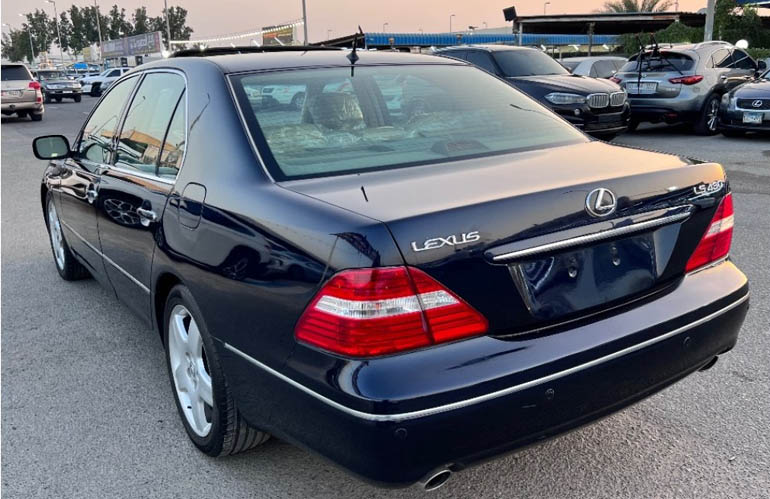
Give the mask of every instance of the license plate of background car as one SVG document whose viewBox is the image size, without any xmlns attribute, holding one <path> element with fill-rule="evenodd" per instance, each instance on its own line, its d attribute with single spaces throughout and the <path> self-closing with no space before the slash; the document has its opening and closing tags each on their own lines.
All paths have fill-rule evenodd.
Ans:
<svg viewBox="0 0 770 499">
<path fill-rule="evenodd" d="M 2 96 L 15 97 L 21 97 L 22 95 L 22 91 L 20 90 L 13 90 L 11 91 L 4 91 L 2 92 Z"/>
<path fill-rule="evenodd" d="M 654 94 L 657 89 L 657 82 L 642 82 L 639 85 L 635 82 L 628 82 L 626 86 L 627 92 L 630 94 Z"/>
<path fill-rule="evenodd" d="M 743 123 L 750 124 L 761 124 L 763 120 L 763 113 L 749 112 L 743 112 Z"/>
</svg>

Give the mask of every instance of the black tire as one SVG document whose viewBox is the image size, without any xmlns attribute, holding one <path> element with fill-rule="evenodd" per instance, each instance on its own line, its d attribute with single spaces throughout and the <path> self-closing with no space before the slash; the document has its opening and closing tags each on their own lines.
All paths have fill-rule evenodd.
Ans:
<svg viewBox="0 0 770 499">
<path fill-rule="evenodd" d="M 81 95 L 77 95 L 73 97 L 74 102 L 78 103 L 81 102 L 82 98 L 82 96 Z"/>
<path fill-rule="evenodd" d="M 724 129 L 720 131 L 725 137 L 736 138 L 744 137 L 746 133 L 746 132 L 742 130 Z"/>
<path fill-rule="evenodd" d="M 216 348 L 206 326 L 199 308 L 188 289 L 182 285 L 176 285 L 169 293 L 164 310 L 163 337 L 166 348 L 166 362 L 172 393 L 180 418 L 189 437 L 199 450 L 208 455 L 214 457 L 236 454 L 255 448 L 268 440 L 270 435 L 251 426 L 244 420 L 238 411 L 223 372 Z M 205 437 L 199 436 L 191 427 L 184 413 L 178 396 L 172 371 L 169 340 L 171 313 L 177 305 L 183 305 L 194 319 L 200 333 L 206 365 L 211 380 L 214 405 L 210 410 L 211 428 Z"/>
<path fill-rule="evenodd" d="M 101 85 L 100 83 L 93 83 L 90 90 L 89 94 L 93 97 L 98 97 L 101 93 L 100 89 Z"/>
<path fill-rule="evenodd" d="M 594 137 L 600 140 L 604 141 L 609 142 L 613 139 L 619 134 L 615 132 L 613 133 L 600 133 L 592 134 Z"/>
<path fill-rule="evenodd" d="M 64 236 L 63 231 L 61 234 L 61 243 L 63 247 L 63 260 L 61 266 L 57 260 L 56 251 L 52 236 L 49 216 L 49 212 L 53 199 L 49 191 L 46 198 L 46 205 L 45 220 L 55 266 L 60 276 L 67 281 L 72 281 L 81 280 L 90 277 L 90 273 L 73 255 Z M 56 217 L 58 221 L 58 211 Z"/>
<path fill-rule="evenodd" d="M 29 114 L 32 121 L 41 121 L 43 118 L 43 113 L 35 114 L 37 113 L 31 113 Z"/>
<path fill-rule="evenodd" d="M 51 103 L 51 97 L 47 93 L 43 93 L 44 103 Z"/>
<path fill-rule="evenodd" d="M 60 103 L 62 101 L 62 97 L 54 97 L 55 102 Z"/>
<path fill-rule="evenodd" d="M 718 134 L 718 118 L 719 106 L 721 99 L 720 95 L 715 94 L 708 97 L 706 100 L 698 118 L 693 127 L 695 134 L 707 136 Z"/>
<path fill-rule="evenodd" d="M 297 110 L 301 110 L 303 106 L 305 99 L 305 93 L 303 92 L 299 92 L 293 96 L 291 102 L 291 106 Z"/>
</svg>

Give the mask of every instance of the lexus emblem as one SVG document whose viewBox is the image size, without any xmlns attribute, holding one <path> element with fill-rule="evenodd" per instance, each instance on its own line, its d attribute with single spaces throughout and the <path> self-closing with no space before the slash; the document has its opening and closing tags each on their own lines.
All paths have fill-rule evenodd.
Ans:
<svg viewBox="0 0 770 499">
<path fill-rule="evenodd" d="M 613 192 L 604 188 L 599 188 L 591 191 L 586 198 L 586 211 L 591 215 L 595 217 L 604 217 L 610 215 L 616 210 L 617 204 L 616 198 Z"/>
<path fill-rule="evenodd" d="M 758 99 L 752 102 L 752 106 L 755 108 L 759 108 L 762 107 L 763 103 L 763 101 Z"/>
</svg>

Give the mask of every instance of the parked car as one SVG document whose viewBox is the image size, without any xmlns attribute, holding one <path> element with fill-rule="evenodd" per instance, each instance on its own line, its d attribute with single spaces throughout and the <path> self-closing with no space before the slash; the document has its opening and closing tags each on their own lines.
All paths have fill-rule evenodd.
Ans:
<svg viewBox="0 0 770 499">
<path fill-rule="evenodd" d="M 49 161 L 39 192 L 57 271 L 65 281 L 93 276 L 160 333 L 174 396 L 185 432 L 202 452 L 216 457 L 257 447 L 271 435 L 299 444 L 374 482 L 402 486 L 419 481 L 429 490 L 470 464 L 552 437 L 623 408 L 715 362 L 734 345 L 748 307 L 748 280 L 729 259 L 734 204 L 722 165 L 617 146 L 590 139 L 536 101 L 501 80 L 456 59 L 386 52 L 284 48 L 191 50 L 141 67 L 117 81 L 92 111 L 71 147 L 64 136 L 39 137 L 32 146 L 37 157 Z M 259 105 L 249 98 L 249 88 L 302 86 L 307 96 L 303 109 Z M 379 88 L 402 94 L 389 108 Z"/>
<path fill-rule="evenodd" d="M 20 118 L 28 116 L 34 121 L 42 120 L 44 113 L 44 106 L 40 83 L 34 80 L 28 68 L 22 64 L 3 64 L 0 73 L 2 84 L 0 103 L 0 108 L 2 115 L 10 115 L 15 114 Z"/>
<path fill-rule="evenodd" d="M 491 73 L 504 79 L 517 88 L 530 95 L 574 125 L 591 135 L 608 140 L 627 129 L 630 111 L 625 92 L 615 82 L 571 74 L 567 69 L 541 50 L 525 47 L 494 45 L 474 45 L 453 47 L 436 51 L 438 55 L 447 56 L 468 61 Z"/>
<path fill-rule="evenodd" d="M 712 41 L 644 51 L 640 62 L 638 54 L 631 57 L 627 63 L 613 78 L 628 91 L 632 112 L 631 128 L 635 128 L 640 122 L 692 123 L 695 132 L 704 135 L 711 135 L 718 132 L 718 113 L 722 96 L 737 86 L 754 78 L 758 71 L 766 67 L 763 61 L 757 63 L 744 51 L 726 42 Z"/>
<path fill-rule="evenodd" d="M 739 86 L 722 96 L 719 120 L 719 128 L 722 134 L 733 137 L 740 136 L 753 131 L 770 132 L 770 70 L 766 72 L 756 80 Z"/>
<path fill-rule="evenodd" d="M 35 77 L 41 85 L 41 89 L 45 103 L 49 103 L 53 100 L 57 102 L 61 102 L 63 98 L 73 99 L 76 102 L 80 102 L 82 97 L 81 83 L 68 77 L 64 72 L 56 70 L 36 70 Z"/>
<path fill-rule="evenodd" d="M 593 77 L 598 78 L 610 78 L 622 67 L 626 64 L 627 60 L 625 57 L 609 56 L 591 56 L 589 57 L 569 57 L 559 61 L 564 66 L 573 74 Z"/>
<path fill-rule="evenodd" d="M 124 67 L 120 68 L 113 68 L 105 70 L 97 76 L 86 77 L 81 79 L 80 83 L 82 86 L 82 92 L 87 93 L 92 96 L 99 96 L 113 83 L 125 73 L 132 69 L 128 67 Z"/>
</svg>

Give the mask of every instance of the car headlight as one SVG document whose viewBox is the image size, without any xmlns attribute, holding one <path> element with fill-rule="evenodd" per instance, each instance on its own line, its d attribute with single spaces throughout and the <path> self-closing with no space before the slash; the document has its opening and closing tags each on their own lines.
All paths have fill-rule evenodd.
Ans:
<svg viewBox="0 0 770 499">
<path fill-rule="evenodd" d="M 554 104 L 564 105 L 567 104 L 582 104 L 586 102 L 586 97 L 582 95 L 575 94 L 569 93 L 565 93 L 553 92 L 555 93 L 550 93 L 545 96 L 546 100 Z"/>
</svg>

